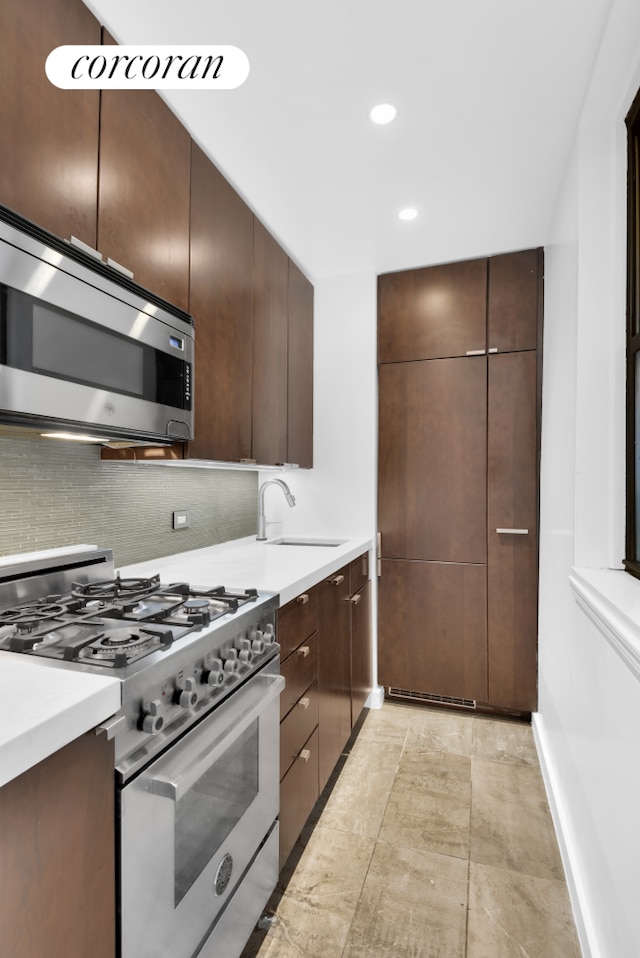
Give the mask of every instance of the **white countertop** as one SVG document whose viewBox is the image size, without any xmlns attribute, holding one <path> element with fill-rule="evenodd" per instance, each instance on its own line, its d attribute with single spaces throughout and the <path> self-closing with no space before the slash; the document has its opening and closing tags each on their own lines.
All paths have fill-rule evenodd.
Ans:
<svg viewBox="0 0 640 958">
<path fill-rule="evenodd" d="M 211 588 L 220 585 L 230 588 L 251 588 L 279 594 L 281 606 L 373 547 L 369 538 L 351 538 L 336 546 L 276 545 L 274 541 L 258 542 L 253 536 L 213 546 L 185 552 L 120 568 L 120 573 L 126 577 L 159 573 L 162 582 L 188 581 L 192 586 Z"/>
<path fill-rule="evenodd" d="M 2 651 L 0 657 L 0 786 L 7 783 L 114 714 L 121 707 L 121 683 L 115 678 L 84 673 L 52 666 L 44 660 L 16 653 Z"/>
</svg>

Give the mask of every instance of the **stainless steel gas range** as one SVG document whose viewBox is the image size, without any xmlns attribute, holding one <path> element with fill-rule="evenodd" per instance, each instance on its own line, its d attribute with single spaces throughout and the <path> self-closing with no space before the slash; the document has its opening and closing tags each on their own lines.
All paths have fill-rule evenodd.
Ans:
<svg viewBox="0 0 640 958">
<path fill-rule="evenodd" d="M 114 740 L 117 822 L 119 958 L 237 958 L 276 883 L 278 868 L 279 696 L 285 680 L 279 675 L 279 649 L 275 634 L 276 596 L 220 586 L 193 587 L 185 583 L 161 583 L 157 577 L 125 579 L 115 574 L 112 552 L 93 548 L 56 557 L 32 558 L 0 569 L 0 649 L 42 657 L 52 667 L 108 674 L 121 681 L 122 707 L 100 730 Z"/>
</svg>

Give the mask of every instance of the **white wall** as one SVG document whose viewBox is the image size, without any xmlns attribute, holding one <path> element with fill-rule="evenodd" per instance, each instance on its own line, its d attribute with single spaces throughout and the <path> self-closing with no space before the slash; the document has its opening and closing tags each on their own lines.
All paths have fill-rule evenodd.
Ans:
<svg viewBox="0 0 640 958">
<path fill-rule="evenodd" d="M 321 279 L 315 283 L 314 320 L 314 469 L 289 471 L 281 476 L 289 485 L 296 498 L 296 506 L 290 510 L 278 490 L 267 489 L 265 501 L 267 519 L 281 519 L 281 526 L 268 526 L 267 535 L 374 536 L 376 521 L 377 387 L 376 347 L 376 277 L 372 272 Z M 278 477 L 263 472 L 261 479 Z"/>
<path fill-rule="evenodd" d="M 260 480 L 279 477 L 287 482 L 296 498 L 295 508 L 288 508 L 280 492 L 271 487 L 266 490 L 265 511 L 268 519 L 282 521 L 266 528 L 269 538 L 277 535 L 375 538 L 377 505 L 377 385 L 376 276 L 370 272 L 321 279 L 315 282 L 314 318 L 314 469 L 289 471 L 283 474 L 261 473 Z M 373 615 L 373 678 L 377 682 L 377 615 Z M 372 574 L 372 607 L 377 608 L 377 578 Z M 370 704 L 381 705 L 379 690 Z M 370 568 L 375 571 L 374 553 L 372 549 Z"/>
<path fill-rule="evenodd" d="M 640 82 L 640 3 L 614 0 L 559 197 L 545 255 L 545 314 L 540 548 L 539 709 L 534 726 L 561 843 L 585 958 L 636 958 L 640 953 L 637 868 L 640 850 L 637 810 L 640 805 L 640 683 L 576 602 L 567 580 L 572 566 L 620 568 L 624 541 L 624 419 L 626 134 L 623 120 Z"/>
</svg>

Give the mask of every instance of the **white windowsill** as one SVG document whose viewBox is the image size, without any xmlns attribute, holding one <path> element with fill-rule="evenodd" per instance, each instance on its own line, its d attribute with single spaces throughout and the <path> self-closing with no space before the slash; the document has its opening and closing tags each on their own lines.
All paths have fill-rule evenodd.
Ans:
<svg viewBox="0 0 640 958">
<path fill-rule="evenodd" d="M 633 673 L 640 681 L 640 581 L 620 570 L 583 568 L 573 568 L 569 576 L 569 581 L 577 602 Z"/>
</svg>

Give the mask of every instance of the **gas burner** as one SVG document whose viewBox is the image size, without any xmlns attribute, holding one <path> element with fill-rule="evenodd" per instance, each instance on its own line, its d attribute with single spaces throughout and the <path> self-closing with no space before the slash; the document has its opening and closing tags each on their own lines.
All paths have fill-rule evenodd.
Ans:
<svg viewBox="0 0 640 958">
<path fill-rule="evenodd" d="M 73 584 L 72 595 L 77 598 L 94 600 L 92 599 L 117 598 L 131 596 L 150 592 L 157 588 L 160 580 L 158 575 L 148 578 L 121 579 L 119 572 L 115 579 Z"/>
<path fill-rule="evenodd" d="M 70 604 L 56 603 L 45 601 L 29 604 L 0 611 L 0 625 L 14 625 L 19 633 L 28 633 L 40 626 L 49 619 L 61 616 L 70 610 Z"/>
<path fill-rule="evenodd" d="M 200 612 L 210 607 L 210 603 L 207 599 L 199 598 L 192 598 L 185 601 L 182 606 L 183 609 L 188 612 Z"/>
<path fill-rule="evenodd" d="M 82 660 L 94 661 L 104 665 L 110 665 L 116 668 L 126 666 L 154 650 L 162 648 L 167 648 L 172 644 L 174 637 L 171 630 L 164 630 L 145 628 L 129 630 L 125 628 L 106 629 L 78 650 L 77 659 Z"/>
</svg>

